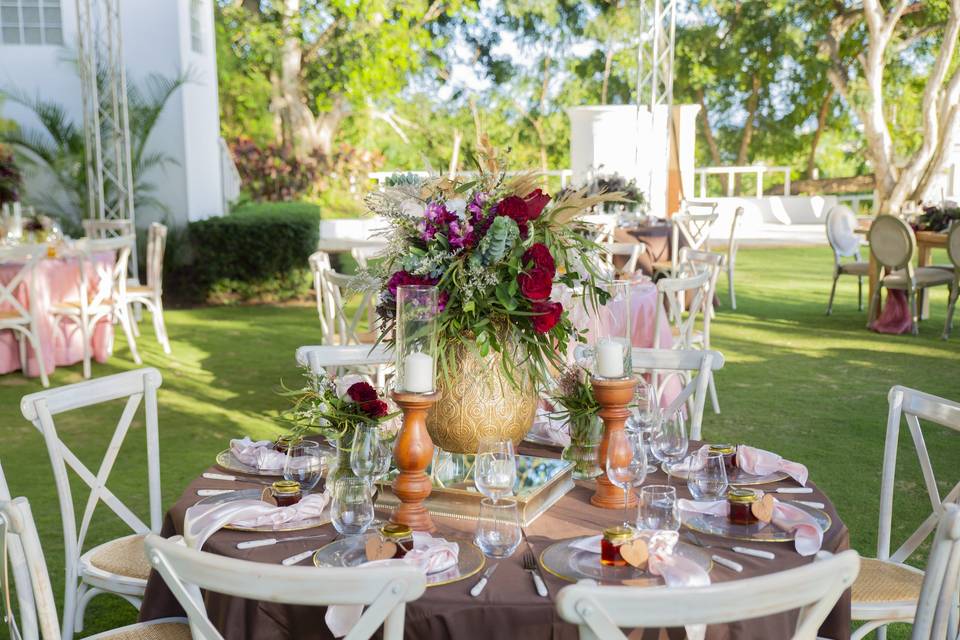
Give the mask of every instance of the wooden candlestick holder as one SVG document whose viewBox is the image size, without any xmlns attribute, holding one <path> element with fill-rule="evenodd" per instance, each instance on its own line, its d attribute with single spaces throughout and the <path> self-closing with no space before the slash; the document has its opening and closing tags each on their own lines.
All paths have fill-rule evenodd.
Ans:
<svg viewBox="0 0 960 640">
<path fill-rule="evenodd" d="M 635 506 L 637 502 L 636 496 L 632 491 L 628 492 L 628 502 L 624 506 L 624 491 L 609 481 L 606 474 L 606 465 L 612 434 L 625 430 L 625 422 L 631 413 L 627 407 L 633 399 L 637 380 L 634 376 L 627 379 L 610 380 L 591 378 L 594 395 L 601 407 L 598 413 L 604 423 L 604 430 L 598 453 L 598 464 L 603 473 L 596 479 L 597 488 L 591 499 L 592 504 L 601 508 L 618 509 Z M 616 459 L 624 458 L 624 464 L 631 455 L 631 451 L 621 448 L 613 453 Z"/>
<path fill-rule="evenodd" d="M 439 397 L 438 393 L 426 394 L 409 393 L 393 391 L 392 398 L 403 411 L 403 424 L 394 448 L 394 458 L 400 472 L 393 483 L 393 492 L 401 502 L 391 517 L 391 522 L 408 525 L 412 530 L 434 532 L 436 528 L 423 502 L 432 492 L 432 484 L 425 471 L 432 459 L 434 447 L 426 426 L 426 413 Z"/>
</svg>

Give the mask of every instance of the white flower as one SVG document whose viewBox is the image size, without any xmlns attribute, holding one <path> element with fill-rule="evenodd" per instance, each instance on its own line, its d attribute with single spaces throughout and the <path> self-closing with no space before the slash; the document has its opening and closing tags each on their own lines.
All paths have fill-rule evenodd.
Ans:
<svg viewBox="0 0 960 640">
<path fill-rule="evenodd" d="M 447 200 L 445 203 L 447 210 L 455 213 L 462 218 L 465 213 L 466 203 L 465 199 L 454 199 L 452 200 Z"/>
<path fill-rule="evenodd" d="M 351 386 L 359 382 L 365 382 L 369 384 L 370 380 L 367 376 L 356 374 L 348 374 L 336 380 L 336 394 L 339 399 L 344 399 L 348 397 L 347 392 Z"/>
<path fill-rule="evenodd" d="M 408 200 L 404 200 L 400 205 L 401 212 L 405 215 L 412 218 L 423 218 L 425 211 L 425 207 L 422 202 L 410 199 Z"/>
</svg>

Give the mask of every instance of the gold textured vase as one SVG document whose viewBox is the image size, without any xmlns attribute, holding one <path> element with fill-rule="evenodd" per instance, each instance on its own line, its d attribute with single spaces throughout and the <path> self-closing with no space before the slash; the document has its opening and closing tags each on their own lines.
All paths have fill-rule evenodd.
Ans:
<svg viewBox="0 0 960 640">
<path fill-rule="evenodd" d="M 531 428 L 536 412 L 538 396 L 531 380 L 521 369 L 515 373 L 516 385 L 512 385 L 501 369 L 501 354 L 491 350 L 486 357 L 458 343 L 450 361 L 450 374 L 447 381 L 442 375 L 438 381 L 439 399 L 427 415 L 427 428 L 434 444 L 449 452 L 476 454 L 479 440 L 484 437 L 496 437 L 500 439 L 511 439 L 516 446 Z"/>
</svg>

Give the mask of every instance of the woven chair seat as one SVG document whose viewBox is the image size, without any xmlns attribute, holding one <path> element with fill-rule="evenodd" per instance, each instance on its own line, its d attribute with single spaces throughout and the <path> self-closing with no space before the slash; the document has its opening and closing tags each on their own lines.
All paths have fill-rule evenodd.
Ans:
<svg viewBox="0 0 960 640">
<path fill-rule="evenodd" d="M 918 287 L 922 288 L 927 287 L 948 284 L 953 281 L 953 272 L 944 269 L 932 267 L 918 267 L 915 272 L 915 279 Z M 896 271 L 885 276 L 882 281 L 883 285 L 888 288 L 905 289 L 909 287 L 908 281 L 905 271 Z"/>
<path fill-rule="evenodd" d="M 869 275 L 869 262 L 851 262 L 849 263 L 842 263 L 840 266 L 840 273 L 853 275 L 864 276 Z"/>
<path fill-rule="evenodd" d="M 149 576 L 151 567 L 145 555 L 143 535 L 133 535 L 107 542 L 91 550 L 90 564 L 97 569 L 110 573 L 131 578 L 146 580 Z"/>
<path fill-rule="evenodd" d="M 671 260 L 661 260 L 653 263 L 652 266 L 654 272 L 665 271 L 663 272 L 668 272 L 672 270 L 673 265 Z"/>
<path fill-rule="evenodd" d="M 894 563 L 870 558 L 862 558 L 860 572 L 852 587 L 852 600 L 854 607 L 858 604 L 873 604 L 889 602 L 915 602 L 919 599 L 924 575 L 920 570 Z"/>
<path fill-rule="evenodd" d="M 190 628 L 188 624 L 172 622 L 162 622 L 154 624 L 138 624 L 108 632 L 100 636 L 104 640 L 191 640 Z"/>
<path fill-rule="evenodd" d="M 128 294 L 143 295 L 153 295 L 153 288 L 145 285 L 128 285 L 126 289 Z"/>
<path fill-rule="evenodd" d="M 28 322 L 28 320 L 23 318 L 21 314 L 15 311 L 11 310 L 0 310 L 0 321 L 11 320 L 20 320 L 24 322 Z"/>
</svg>

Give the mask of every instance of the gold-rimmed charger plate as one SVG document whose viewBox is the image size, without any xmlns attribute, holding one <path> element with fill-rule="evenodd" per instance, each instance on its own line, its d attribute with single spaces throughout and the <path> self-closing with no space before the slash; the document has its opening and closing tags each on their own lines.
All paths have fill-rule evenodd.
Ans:
<svg viewBox="0 0 960 640">
<path fill-rule="evenodd" d="M 236 458 L 229 449 L 221 452 L 216 456 L 216 464 L 222 468 L 229 471 L 250 475 L 273 477 L 281 476 L 283 472 L 283 468 L 273 469 L 261 470 L 243 463 L 236 459 Z"/>
<path fill-rule="evenodd" d="M 726 516 L 715 516 L 701 513 L 681 512 L 682 525 L 696 532 L 719 536 L 730 539 L 754 542 L 792 542 L 795 538 L 794 533 L 780 529 L 773 524 L 758 523 L 749 525 L 732 524 Z M 811 514 L 820 526 L 822 531 L 826 533 L 832 525 L 832 519 L 825 511 L 795 502 L 790 502 L 790 504 Z"/>
<path fill-rule="evenodd" d="M 767 484 L 781 481 L 789 478 L 789 474 L 779 471 L 762 476 L 748 474 L 737 468 L 728 478 L 728 483 L 732 485 L 745 486 L 749 486 Z M 669 469 L 666 463 L 661 464 L 662 471 L 668 475 L 678 479 L 687 480 L 688 472 L 684 469 Z"/>
<path fill-rule="evenodd" d="M 278 525 L 268 525 L 250 528 L 231 525 L 224 525 L 224 529 L 236 531 L 258 533 L 275 533 L 301 531 L 325 525 L 330 523 L 329 510 L 327 510 L 320 516 Z M 217 505 L 239 500 L 259 500 L 262 494 L 262 489 L 243 489 L 228 493 L 205 497 L 195 504 L 200 505 Z"/>
<path fill-rule="evenodd" d="M 356 567 L 366 562 L 366 542 L 369 536 L 375 536 L 380 534 L 368 532 L 363 534 L 341 538 L 319 549 L 313 556 L 314 565 L 318 567 Z M 485 563 L 485 559 L 479 548 L 471 541 L 460 539 L 450 539 L 459 545 L 458 561 L 456 565 L 444 571 L 427 575 L 427 587 L 447 585 L 467 579 L 481 571 Z"/>
<path fill-rule="evenodd" d="M 540 564 L 549 573 L 568 582 L 576 582 L 582 579 L 592 579 L 604 584 L 621 584 L 625 581 L 649 579 L 663 585 L 662 578 L 631 566 L 619 567 L 608 567 L 600 564 L 600 554 L 576 548 L 572 545 L 584 538 L 580 537 L 559 541 L 546 548 L 540 555 Z M 713 565 L 711 554 L 705 549 L 680 541 L 675 548 L 675 553 L 691 560 L 709 573 Z"/>
</svg>

